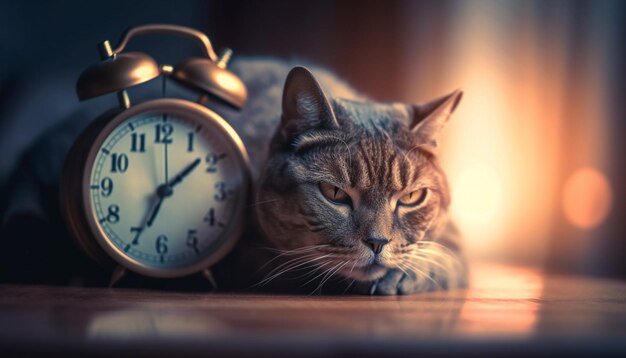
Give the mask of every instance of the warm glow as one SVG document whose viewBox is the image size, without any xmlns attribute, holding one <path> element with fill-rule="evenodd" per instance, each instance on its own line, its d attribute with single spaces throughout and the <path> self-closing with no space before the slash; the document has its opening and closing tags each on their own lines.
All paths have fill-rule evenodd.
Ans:
<svg viewBox="0 0 626 358">
<path fill-rule="evenodd" d="M 563 199 L 562 204 L 565 215 L 571 224 L 581 228 L 590 228 L 599 224 L 605 219 L 610 209 L 612 200 L 611 189 L 609 182 L 603 174 L 596 170 L 591 168 L 582 168 L 573 173 L 567 181 L 563 191 Z"/>
<path fill-rule="evenodd" d="M 451 214 L 464 236 L 467 251 L 472 258 L 491 259 L 541 265 L 548 253 L 548 246 L 560 228 L 555 225 L 560 207 L 563 176 L 571 166 L 593 165 L 599 168 L 606 167 L 606 97 L 606 84 L 596 69 L 603 51 L 585 52 L 585 67 L 574 67 L 565 37 L 569 28 L 566 22 L 554 22 L 549 33 L 535 26 L 538 20 L 535 6 L 528 2 L 465 1 L 455 3 L 455 14 L 447 27 L 444 45 L 434 41 L 436 52 L 429 58 L 429 52 L 415 54 L 427 58 L 418 66 L 412 66 L 406 76 L 407 90 L 416 99 L 427 100 L 459 88 L 464 91 L 463 99 L 443 132 L 441 143 L 440 159 L 449 179 L 452 196 Z M 567 204 L 568 210 L 576 210 L 576 214 L 568 213 L 568 218 L 579 225 L 591 222 L 597 223 L 606 216 L 606 185 L 593 183 L 593 194 L 573 195 L 585 205 Z M 429 41 L 428 37 L 419 37 L 415 41 Z M 595 47 L 595 42 L 584 42 L 588 46 Z"/>
<path fill-rule="evenodd" d="M 544 279 L 540 272 L 525 268 L 510 266 L 505 267 L 496 265 L 483 264 L 473 266 L 471 272 L 471 283 L 459 319 L 460 324 L 457 326 L 466 334 L 492 336 L 496 334 L 504 336 L 533 336 L 538 322 L 544 285 Z"/>
<path fill-rule="evenodd" d="M 461 172 L 453 181 L 453 190 L 452 194 L 458 204 L 455 207 L 455 217 L 463 227 L 473 227 L 487 224 L 497 216 L 498 211 L 502 209 L 502 184 L 497 172 L 491 168 L 477 166 L 468 168 Z"/>
</svg>

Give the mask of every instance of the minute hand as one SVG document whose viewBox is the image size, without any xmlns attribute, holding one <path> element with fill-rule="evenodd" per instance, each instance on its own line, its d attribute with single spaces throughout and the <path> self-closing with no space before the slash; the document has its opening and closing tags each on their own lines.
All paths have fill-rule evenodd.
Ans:
<svg viewBox="0 0 626 358">
<path fill-rule="evenodd" d="M 167 183 L 170 188 L 172 188 L 181 182 L 188 175 L 201 163 L 201 159 L 197 157 L 197 159 L 188 165 L 168 183 Z"/>
</svg>

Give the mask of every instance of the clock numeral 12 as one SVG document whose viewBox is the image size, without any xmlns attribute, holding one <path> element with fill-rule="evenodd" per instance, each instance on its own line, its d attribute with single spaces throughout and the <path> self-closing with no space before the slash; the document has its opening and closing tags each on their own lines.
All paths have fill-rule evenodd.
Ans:
<svg viewBox="0 0 626 358">
<path fill-rule="evenodd" d="M 157 124 L 156 126 L 155 143 L 165 143 L 169 144 L 172 143 L 172 138 L 169 137 L 172 135 L 174 129 L 171 124 L 167 123 L 163 123 L 165 124 Z"/>
</svg>

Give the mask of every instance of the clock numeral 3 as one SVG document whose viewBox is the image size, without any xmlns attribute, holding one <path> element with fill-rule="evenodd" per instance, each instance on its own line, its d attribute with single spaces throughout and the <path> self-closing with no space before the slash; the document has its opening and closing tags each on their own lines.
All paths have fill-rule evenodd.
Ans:
<svg viewBox="0 0 626 358">
<path fill-rule="evenodd" d="M 221 202 L 225 200 L 227 196 L 227 192 L 226 183 L 222 182 L 215 183 L 215 187 L 216 191 L 214 195 L 215 200 L 219 201 Z"/>
<path fill-rule="evenodd" d="M 111 171 L 112 173 L 116 173 L 118 172 L 122 173 L 126 172 L 128 168 L 129 162 L 127 155 L 123 153 L 121 154 L 113 153 L 111 156 Z"/>
<path fill-rule="evenodd" d="M 197 246 L 198 244 L 198 240 L 196 236 L 197 231 L 195 230 L 188 230 L 188 234 L 186 243 L 188 247 L 189 247 L 193 248 L 197 255 L 198 252 L 199 254 L 199 250 Z"/>
<path fill-rule="evenodd" d="M 131 152 L 145 152 L 145 134 L 141 133 L 143 134 L 132 133 L 131 136 Z"/>
<path fill-rule="evenodd" d="M 168 239 L 167 236 L 163 235 L 159 235 L 156 240 L 155 246 L 156 248 L 157 253 L 163 255 L 167 253 L 168 249 L 167 243 Z"/>
<path fill-rule="evenodd" d="M 172 143 L 172 138 L 170 138 L 173 133 L 174 129 L 172 125 L 168 123 L 163 123 L 165 124 L 157 124 L 156 126 L 155 143 L 165 143 L 169 144 Z"/>
</svg>

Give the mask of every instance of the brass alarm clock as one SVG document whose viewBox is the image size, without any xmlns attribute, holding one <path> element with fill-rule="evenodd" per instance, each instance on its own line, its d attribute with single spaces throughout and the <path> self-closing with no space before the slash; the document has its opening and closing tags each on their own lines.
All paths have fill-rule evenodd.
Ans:
<svg viewBox="0 0 626 358">
<path fill-rule="evenodd" d="M 247 95 L 245 86 L 239 78 L 225 68 L 232 52 L 228 49 L 218 58 L 207 36 L 193 29 L 175 25 L 153 24 L 131 28 L 122 37 L 117 47 L 112 49 L 108 41 L 99 44 L 103 61 L 86 69 L 78 80 L 76 88 L 79 99 L 83 100 L 114 92 L 118 95 L 119 107 L 105 114 L 88 126 L 74 144 L 66 159 L 61 186 L 62 211 L 72 235 L 88 255 L 104 264 L 115 268 L 111 283 L 118 280 L 126 270 L 157 278 L 172 278 L 203 272 L 215 286 L 209 269 L 233 248 L 244 228 L 246 203 L 249 195 L 250 177 L 248 156 L 240 138 L 226 120 L 203 104 L 209 96 L 239 110 L 245 103 Z M 193 39 L 200 45 L 204 56 L 187 59 L 175 66 L 159 65 L 148 54 L 123 51 L 132 38 L 146 34 L 176 35 Z M 160 77 L 173 80 L 199 93 L 198 103 L 183 99 L 163 98 L 132 104 L 126 89 Z"/>
</svg>

